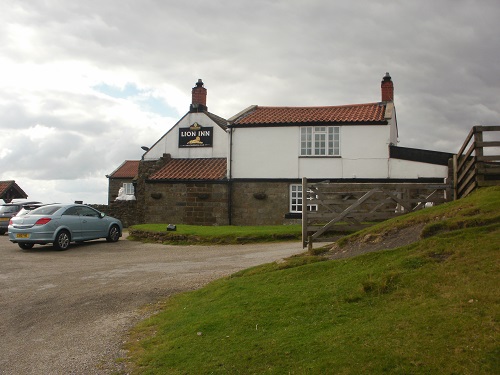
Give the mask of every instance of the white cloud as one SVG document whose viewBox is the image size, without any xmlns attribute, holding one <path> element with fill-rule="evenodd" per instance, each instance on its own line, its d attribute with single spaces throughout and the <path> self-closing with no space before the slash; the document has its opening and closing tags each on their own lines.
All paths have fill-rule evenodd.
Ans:
<svg viewBox="0 0 500 375">
<path fill-rule="evenodd" d="M 500 52 L 498 48 L 500 6 L 497 1 L 453 0 L 408 2 L 367 1 L 349 2 L 329 2 L 317 0 L 194 1 L 124 0 L 69 2 L 60 0 L 0 2 L 3 19 L 0 29 L 0 180 L 13 179 L 34 198 L 43 194 L 47 201 L 82 199 L 98 203 L 107 201 L 107 179 L 103 176 L 114 170 L 124 159 L 140 159 L 142 145 L 149 146 L 168 130 L 189 108 L 191 90 L 198 78 L 202 78 L 208 90 L 209 111 L 227 118 L 252 104 L 267 105 L 337 105 L 379 101 L 380 81 L 387 70 L 393 78 L 401 145 L 446 151 L 457 151 L 472 125 L 498 123 L 500 108 Z M 136 89 L 135 95 L 109 95 L 98 89 L 106 86 L 126 90 L 128 84 Z"/>
</svg>

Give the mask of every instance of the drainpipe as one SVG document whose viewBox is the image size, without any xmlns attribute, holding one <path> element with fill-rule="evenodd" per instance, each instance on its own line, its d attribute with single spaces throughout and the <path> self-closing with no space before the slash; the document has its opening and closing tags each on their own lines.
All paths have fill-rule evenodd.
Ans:
<svg viewBox="0 0 500 375">
<path fill-rule="evenodd" d="M 229 128 L 230 137 L 229 146 L 229 164 L 228 185 L 228 224 L 232 226 L 232 156 L 233 134 L 233 129 Z"/>
</svg>

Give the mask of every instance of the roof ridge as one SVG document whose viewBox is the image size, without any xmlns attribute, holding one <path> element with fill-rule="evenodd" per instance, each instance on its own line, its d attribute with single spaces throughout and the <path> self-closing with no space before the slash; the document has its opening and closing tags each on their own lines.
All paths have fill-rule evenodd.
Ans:
<svg viewBox="0 0 500 375">
<path fill-rule="evenodd" d="M 379 105 L 384 104 L 381 102 L 373 102 L 369 103 L 365 103 L 351 104 L 346 105 L 318 106 L 257 106 L 258 109 L 269 109 L 273 108 L 282 109 L 303 109 L 322 108 L 320 109 L 327 108 L 336 108 L 347 107 L 366 106 Z"/>
</svg>

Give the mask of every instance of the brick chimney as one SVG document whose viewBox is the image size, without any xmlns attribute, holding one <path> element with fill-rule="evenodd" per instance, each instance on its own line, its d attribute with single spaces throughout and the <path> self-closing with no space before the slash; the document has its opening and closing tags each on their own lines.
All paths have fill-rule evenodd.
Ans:
<svg viewBox="0 0 500 375">
<path fill-rule="evenodd" d="M 197 82 L 195 87 L 193 87 L 192 92 L 192 103 L 190 107 L 190 112 L 200 112 L 207 111 L 206 101 L 207 93 L 207 89 L 203 87 L 204 83 L 203 84 L 202 79 L 198 79 L 198 82 Z"/>
<path fill-rule="evenodd" d="M 383 79 L 381 83 L 381 95 L 382 99 L 381 99 L 383 102 L 392 101 L 394 100 L 394 86 L 390 76 L 388 72 L 387 72 Z"/>
</svg>

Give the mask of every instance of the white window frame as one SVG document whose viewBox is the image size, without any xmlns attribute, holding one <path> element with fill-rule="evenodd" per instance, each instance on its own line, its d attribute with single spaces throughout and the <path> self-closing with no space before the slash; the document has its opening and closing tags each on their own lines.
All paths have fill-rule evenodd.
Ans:
<svg viewBox="0 0 500 375">
<path fill-rule="evenodd" d="M 300 128 L 300 156 L 319 157 L 340 157 L 340 126 L 308 126 Z"/>
<path fill-rule="evenodd" d="M 123 185 L 122 185 L 124 190 L 123 190 L 125 195 L 134 195 L 135 193 L 133 183 L 123 183 Z"/>
<path fill-rule="evenodd" d="M 289 209 L 291 213 L 302 213 L 302 204 L 303 200 L 302 191 L 302 184 L 290 184 L 290 202 Z M 307 204 L 307 210 L 311 212 L 318 210 L 318 204 Z"/>
</svg>

